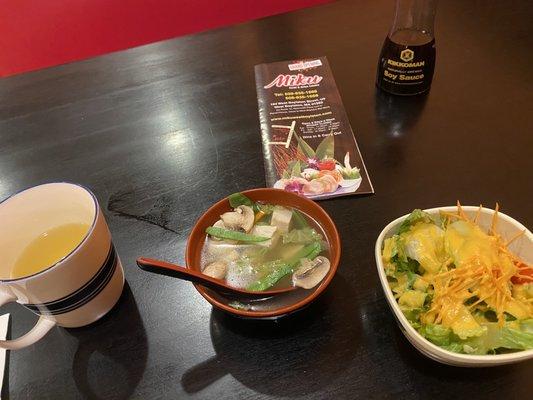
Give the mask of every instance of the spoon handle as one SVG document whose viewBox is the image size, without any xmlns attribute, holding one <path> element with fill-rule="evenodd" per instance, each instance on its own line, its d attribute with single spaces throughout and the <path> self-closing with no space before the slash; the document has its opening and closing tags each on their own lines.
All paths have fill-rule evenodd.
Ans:
<svg viewBox="0 0 533 400">
<path fill-rule="evenodd" d="M 224 284 L 218 280 L 193 270 L 160 260 L 141 257 L 136 260 L 138 266 L 145 271 L 153 273 L 182 279 L 208 287 L 219 292 L 231 292 L 231 288 L 229 288 Z"/>
<path fill-rule="evenodd" d="M 153 273 L 177 278 L 200 284 L 217 292 L 234 298 L 255 299 L 264 299 L 276 295 L 292 291 L 295 287 L 262 291 L 255 292 L 237 288 L 233 288 L 227 285 L 222 281 L 211 277 L 194 270 L 160 260 L 142 257 L 136 260 L 137 264 L 142 270 Z"/>
</svg>

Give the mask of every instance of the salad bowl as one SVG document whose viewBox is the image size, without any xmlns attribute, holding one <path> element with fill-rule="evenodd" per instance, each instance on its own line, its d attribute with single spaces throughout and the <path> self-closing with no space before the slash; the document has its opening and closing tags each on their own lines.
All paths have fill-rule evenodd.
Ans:
<svg viewBox="0 0 533 400">
<path fill-rule="evenodd" d="M 410 214 L 406 214 L 388 224 L 382 231 L 378 237 L 375 246 L 375 257 L 379 278 L 388 304 L 403 334 L 416 349 L 426 356 L 441 363 L 454 366 L 469 367 L 487 367 L 515 363 L 533 358 L 533 349 L 504 354 L 488 355 L 476 355 L 455 353 L 444 349 L 432 343 L 422 336 L 410 323 L 402 312 L 389 285 L 385 271 L 382 255 L 383 244 L 385 240 L 397 233 L 401 224 Z M 533 235 L 525 226 L 505 214 L 498 212 L 498 232 L 503 238 L 508 240 L 521 231 L 525 231 L 525 233 L 509 245 L 509 250 L 517 256 L 530 264 L 533 260 Z M 482 208 L 477 222 L 481 229 L 488 231 L 495 211 L 487 208 Z M 449 206 L 423 210 L 433 216 L 438 216 L 440 211 L 453 213 L 457 210 L 457 206 Z M 478 212 L 479 206 L 462 206 L 462 210 L 470 218 L 474 218 Z"/>
</svg>

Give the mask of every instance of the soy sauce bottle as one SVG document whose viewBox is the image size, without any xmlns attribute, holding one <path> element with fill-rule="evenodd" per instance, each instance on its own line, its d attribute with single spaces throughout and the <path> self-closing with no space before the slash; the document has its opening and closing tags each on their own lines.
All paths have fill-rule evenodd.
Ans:
<svg viewBox="0 0 533 400">
<path fill-rule="evenodd" d="M 432 81 L 435 63 L 436 52 L 434 34 L 434 22 L 436 10 L 437 0 L 396 0 L 395 17 L 391 28 L 382 48 L 378 65 L 376 85 L 384 91 L 397 95 L 415 95 L 428 91 Z"/>
</svg>

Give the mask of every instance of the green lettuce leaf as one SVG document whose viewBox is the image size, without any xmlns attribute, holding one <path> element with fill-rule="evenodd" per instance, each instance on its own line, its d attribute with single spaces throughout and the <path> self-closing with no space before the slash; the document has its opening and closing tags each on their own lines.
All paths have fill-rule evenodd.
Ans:
<svg viewBox="0 0 533 400">
<path fill-rule="evenodd" d="M 253 201 L 243 194 L 239 192 L 230 195 L 228 198 L 230 205 L 232 208 L 236 208 L 242 205 L 244 205 L 252 207 L 254 203 Z"/>
<path fill-rule="evenodd" d="M 498 344 L 503 348 L 520 350 L 533 349 L 533 333 L 521 330 L 512 329 L 505 327 L 500 330 L 501 331 Z"/>
<path fill-rule="evenodd" d="M 424 308 L 414 308 L 403 306 L 399 306 L 402 311 L 402 312 L 407 319 L 415 329 L 421 327 L 419 320 L 420 315 L 427 310 Z"/>
<path fill-rule="evenodd" d="M 442 347 L 449 346 L 452 340 L 452 335 L 453 333 L 451 329 L 443 326 L 439 324 L 426 324 L 419 329 L 419 333 L 431 342 L 437 345 Z"/>
<path fill-rule="evenodd" d="M 304 228 L 309 227 L 309 225 L 306 220 L 302 213 L 294 209 L 292 212 L 292 217 L 294 224 L 296 228 Z"/>
<path fill-rule="evenodd" d="M 419 209 L 415 209 L 402 223 L 400 226 L 397 234 L 400 235 L 410 230 L 411 226 L 415 225 L 415 224 L 420 222 L 431 223 L 436 223 L 429 214 Z"/>
<path fill-rule="evenodd" d="M 401 237 L 397 235 L 395 235 L 385 240 L 384 247 L 382 253 L 385 260 L 390 260 L 389 262 L 394 265 L 397 273 L 405 273 L 414 274 L 418 272 L 420 265 L 418 261 L 408 258 L 405 252 L 403 243 Z"/>
<path fill-rule="evenodd" d="M 526 319 L 528 320 L 524 320 L 520 321 L 520 326 L 522 331 L 525 332 L 533 334 L 533 319 Z"/>
<path fill-rule="evenodd" d="M 403 261 L 400 257 L 396 256 L 391 261 L 395 263 L 397 267 L 397 272 L 401 272 L 399 273 L 405 272 L 411 274 L 415 274 L 418 272 L 420 264 L 415 260 L 408 258 L 404 259 Z"/>
<path fill-rule="evenodd" d="M 253 204 L 253 207 L 252 207 L 255 213 L 260 212 L 265 213 L 263 214 L 268 215 L 272 214 L 275 207 L 274 205 L 269 204 L 257 203 L 257 202 Z"/>
<path fill-rule="evenodd" d="M 451 342 L 447 345 L 445 345 L 439 346 L 446 350 L 457 353 L 465 353 L 465 345 L 462 343 L 455 342 Z"/>
<path fill-rule="evenodd" d="M 449 329 L 439 325 L 428 324 L 423 326 L 418 330 L 420 334 L 433 343 L 448 350 L 460 353 L 484 355 L 487 354 L 496 354 L 504 352 L 533 349 L 533 332 L 529 331 L 532 320 L 525 320 L 520 323 L 520 329 L 516 329 L 513 325 L 508 325 L 501 327 L 496 323 L 485 323 L 481 325 L 485 331 L 480 337 L 474 337 L 466 340 L 462 340 Z"/>
</svg>

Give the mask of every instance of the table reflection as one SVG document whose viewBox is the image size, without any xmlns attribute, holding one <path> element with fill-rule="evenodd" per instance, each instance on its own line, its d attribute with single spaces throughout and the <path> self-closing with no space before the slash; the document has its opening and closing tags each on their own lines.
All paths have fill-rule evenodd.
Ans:
<svg viewBox="0 0 533 400">
<path fill-rule="evenodd" d="M 416 96 L 395 96 L 378 89 L 375 90 L 375 116 L 383 131 L 386 138 L 398 138 L 406 136 L 417 122 L 426 104 L 429 94 L 424 94 Z"/>
<path fill-rule="evenodd" d="M 426 104 L 429 94 L 424 94 L 416 96 L 395 96 L 376 88 L 375 95 L 375 115 L 380 131 L 380 135 L 377 141 L 381 151 L 385 165 L 391 167 L 395 167 L 402 164 L 404 159 L 404 153 L 407 148 L 407 143 L 411 141 L 412 132 L 420 117 Z"/>
</svg>

